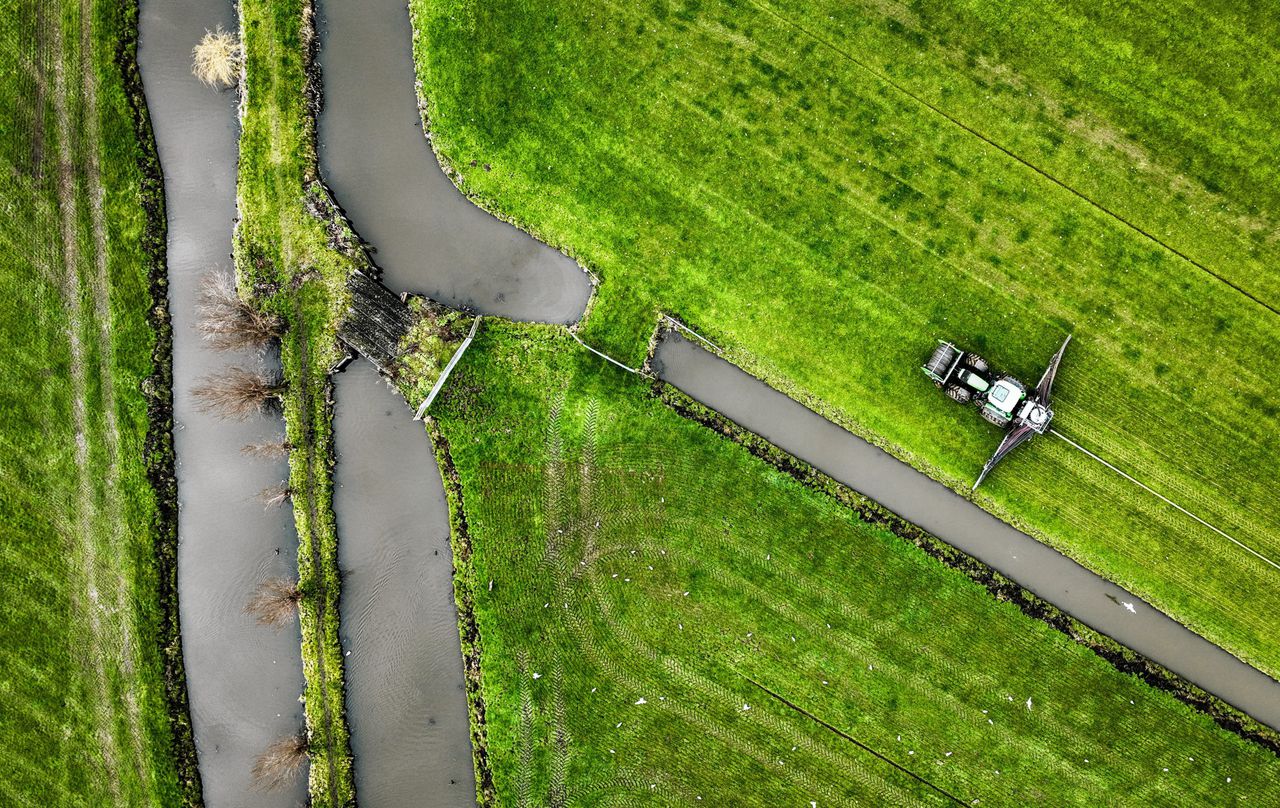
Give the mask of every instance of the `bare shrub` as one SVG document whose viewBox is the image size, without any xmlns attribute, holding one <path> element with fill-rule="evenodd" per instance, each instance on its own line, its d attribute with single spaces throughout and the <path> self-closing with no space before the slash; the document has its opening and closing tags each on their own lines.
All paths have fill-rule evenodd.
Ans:
<svg viewBox="0 0 1280 808">
<path fill-rule="evenodd" d="M 290 498 L 293 492 L 288 483 L 282 482 L 262 489 L 259 494 L 259 498 L 265 507 L 269 508 L 281 506 Z"/>
<path fill-rule="evenodd" d="M 226 32 L 219 25 L 215 31 L 207 31 L 192 51 L 193 61 L 192 70 L 196 77 L 210 87 L 230 87 L 237 83 L 242 55 L 241 46 L 234 33 Z"/>
<path fill-rule="evenodd" d="M 245 611 L 255 616 L 260 624 L 279 628 L 287 624 L 296 616 L 298 605 L 302 597 L 302 593 L 297 583 L 283 578 L 272 578 L 261 584 L 247 605 Z"/>
<path fill-rule="evenodd" d="M 242 447 L 241 452 L 248 457 L 266 459 L 273 459 L 287 456 L 293 447 L 291 443 L 283 437 L 278 440 L 248 444 Z"/>
<path fill-rule="evenodd" d="M 278 316 L 260 311 L 239 296 L 233 276 L 229 272 L 215 271 L 206 276 L 201 285 L 197 310 L 198 317 L 197 330 L 212 347 L 219 350 L 238 350 L 262 347 L 281 333 L 284 324 Z"/>
<path fill-rule="evenodd" d="M 252 775 L 255 786 L 264 790 L 275 790 L 287 786 L 297 775 L 308 760 L 308 740 L 302 732 L 275 740 L 256 760 L 252 769 Z"/>
<path fill-rule="evenodd" d="M 247 370 L 239 367 L 229 367 L 222 374 L 203 377 L 194 389 L 193 394 L 200 410 L 214 413 L 223 418 L 241 420 L 266 412 L 273 401 L 278 399 L 283 390 L 283 385 L 279 379 L 260 371 Z"/>
</svg>

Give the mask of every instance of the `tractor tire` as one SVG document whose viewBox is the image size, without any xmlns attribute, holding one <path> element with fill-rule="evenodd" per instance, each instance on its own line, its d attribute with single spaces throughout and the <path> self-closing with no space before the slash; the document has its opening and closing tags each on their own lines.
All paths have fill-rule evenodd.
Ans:
<svg viewBox="0 0 1280 808">
<path fill-rule="evenodd" d="M 994 412 L 984 405 L 980 411 L 983 418 L 989 422 L 1002 428 L 1007 427 L 1012 418 L 1007 418 L 1000 414 Z"/>
<path fill-rule="evenodd" d="M 974 354 L 970 354 L 967 364 L 978 372 L 983 373 L 989 370 L 989 366 L 985 359 L 978 355 Z"/>
<path fill-rule="evenodd" d="M 944 343 L 937 347 L 924 367 L 932 376 L 942 377 L 951 366 L 959 352 L 951 345 Z"/>
<path fill-rule="evenodd" d="M 951 385 L 946 388 L 945 392 L 948 397 L 957 402 L 963 404 L 968 403 L 972 397 L 972 393 L 969 389 L 959 385 Z"/>
</svg>

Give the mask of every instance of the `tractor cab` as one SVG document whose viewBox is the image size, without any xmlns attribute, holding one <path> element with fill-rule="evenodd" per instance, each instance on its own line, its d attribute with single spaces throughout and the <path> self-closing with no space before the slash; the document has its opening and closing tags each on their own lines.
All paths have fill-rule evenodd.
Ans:
<svg viewBox="0 0 1280 808">
<path fill-rule="evenodd" d="M 1012 419 L 1015 409 L 1026 397 L 1026 391 L 1022 383 L 1011 377 L 1006 376 L 995 382 L 987 393 L 985 404 L 982 411 L 985 418 L 993 423 L 1003 425 Z"/>
</svg>

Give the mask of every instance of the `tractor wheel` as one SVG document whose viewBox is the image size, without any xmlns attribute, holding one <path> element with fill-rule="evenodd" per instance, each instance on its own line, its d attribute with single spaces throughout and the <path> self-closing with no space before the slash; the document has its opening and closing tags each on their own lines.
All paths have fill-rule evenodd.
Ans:
<svg viewBox="0 0 1280 808">
<path fill-rule="evenodd" d="M 970 401 L 972 394 L 970 390 L 960 385 L 949 385 L 945 391 L 947 396 L 958 403 L 964 404 Z"/>
<path fill-rule="evenodd" d="M 983 418 L 989 422 L 998 426 L 1003 427 L 1007 426 L 1010 420 L 1002 414 L 994 412 L 989 407 L 983 406 L 980 411 Z"/>
<path fill-rule="evenodd" d="M 948 370 L 958 353 L 954 347 L 946 343 L 942 343 L 935 350 L 926 364 L 926 369 L 931 376 L 940 377 Z"/>
<path fill-rule="evenodd" d="M 980 356 L 972 353 L 968 358 L 968 364 L 975 370 L 981 373 L 989 370 L 989 366 L 985 359 Z"/>
</svg>

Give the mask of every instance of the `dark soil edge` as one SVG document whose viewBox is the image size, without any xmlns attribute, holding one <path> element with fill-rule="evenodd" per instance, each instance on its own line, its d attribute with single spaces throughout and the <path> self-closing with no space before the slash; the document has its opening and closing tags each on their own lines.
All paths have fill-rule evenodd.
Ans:
<svg viewBox="0 0 1280 808">
<path fill-rule="evenodd" d="M 159 618 L 155 636 L 163 665 L 164 689 L 172 741 L 171 747 L 183 806 L 203 806 L 203 793 L 191 720 L 182 644 L 177 580 L 178 506 L 173 436 L 172 351 L 172 326 L 168 306 L 167 260 L 167 227 L 163 175 L 154 138 L 137 58 L 139 9 L 137 0 L 131 0 L 120 11 L 123 17 L 123 35 L 115 51 L 115 62 L 120 71 L 139 149 L 138 168 L 142 176 L 141 198 L 145 214 L 142 247 L 148 258 L 148 281 L 151 303 L 146 319 L 154 337 L 151 374 L 141 384 L 147 403 L 148 428 L 144 444 L 144 460 L 149 483 L 156 496 L 156 512 L 150 529 L 156 566 Z"/>
<path fill-rule="evenodd" d="M 486 707 L 484 698 L 481 665 L 481 639 L 475 612 L 475 572 L 472 563 L 472 543 L 464 507 L 461 481 L 452 457 L 449 443 L 435 419 L 429 416 L 424 420 L 442 477 L 448 505 L 452 554 L 454 595 L 458 613 L 458 626 L 463 658 L 478 804 L 485 808 L 496 805 L 496 795 L 487 747 Z"/>
<path fill-rule="evenodd" d="M 910 523 L 878 503 L 831 478 L 716 411 L 692 399 L 668 383 L 655 380 L 650 393 L 681 416 L 709 428 L 805 486 L 827 496 L 853 511 L 861 520 L 887 530 L 986 589 L 996 600 L 1012 603 L 1026 615 L 1040 621 L 1086 647 L 1120 671 L 1170 695 L 1211 718 L 1219 726 L 1280 756 L 1280 734 L 1173 672 L 1091 628 L 981 562 Z"/>
</svg>

